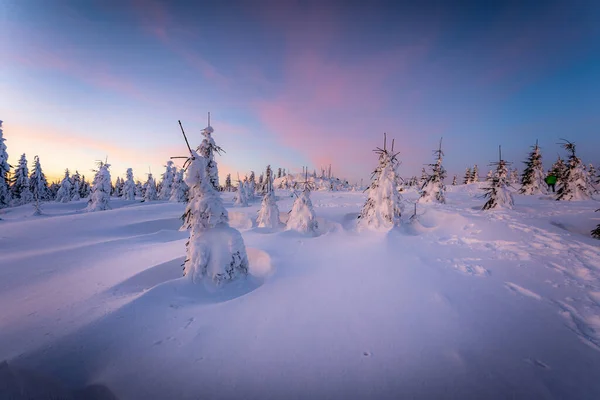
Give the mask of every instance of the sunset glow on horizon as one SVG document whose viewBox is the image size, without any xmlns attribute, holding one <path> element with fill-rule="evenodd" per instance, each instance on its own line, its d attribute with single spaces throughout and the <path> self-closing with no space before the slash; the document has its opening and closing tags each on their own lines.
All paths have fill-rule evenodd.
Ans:
<svg viewBox="0 0 600 400">
<path fill-rule="evenodd" d="M 400 176 L 419 175 L 423 165 L 432 161 L 432 151 L 443 136 L 448 174 L 463 175 L 465 168 L 478 163 L 483 176 L 501 144 L 505 158 L 521 170 L 528 149 L 539 139 L 546 168 L 556 159 L 561 137 L 576 143 L 584 163 L 600 163 L 600 4 L 592 2 L 460 2 L 455 5 L 444 1 L 405 3 L 389 1 L 257 1 L 197 2 L 146 0 L 113 1 L 1 0 L 0 5 L 0 113 L 11 165 L 25 152 L 30 165 L 37 154 L 50 181 L 61 178 L 65 167 L 91 178 L 96 160 L 108 158 L 114 180 L 131 166 L 137 179 L 144 181 L 149 170 L 158 177 L 170 156 L 185 156 L 186 149 L 177 121 L 181 120 L 193 146 L 198 146 L 210 110 L 216 143 L 227 152 L 217 158 L 221 176 L 263 171 L 267 164 L 297 172 L 307 165 L 310 172 L 331 164 L 335 175 L 356 182 L 368 178 L 377 161 L 372 149 L 382 144 L 383 132 L 395 140 L 401 158 Z"/>
</svg>

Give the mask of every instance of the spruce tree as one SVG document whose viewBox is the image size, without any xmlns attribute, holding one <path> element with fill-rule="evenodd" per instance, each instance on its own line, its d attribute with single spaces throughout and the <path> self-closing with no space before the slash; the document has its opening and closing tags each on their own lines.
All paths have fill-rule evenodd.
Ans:
<svg viewBox="0 0 600 400">
<path fill-rule="evenodd" d="M 144 185 L 144 202 L 154 201 L 158 200 L 158 197 L 156 185 L 155 181 L 154 181 L 152 173 L 148 173 L 148 178 L 145 184 Z"/>
<path fill-rule="evenodd" d="M 175 174 L 172 188 L 172 192 L 170 197 L 170 201 L 175 202 L 188 202 L 188 195 L 189 189 L 184 179 L 184 169 L 179 169 Z"/>
<path fill-rule="evenodd" d="M 40 215 L 42 212 L 42 207 L 41 203 L 48 198 L 48 192 L 47 182 L 42 170 L 38 155 L 34 156 L 34 161 L 31 175 L 30 176 L 30 188 L 33 197 L 34 215 Z"/>
<path fill-rule="evenodd" d="M 429 164 L 431 172 L 427 177 L 427 179 L 421 188 L 419 202 L 432 202 L 445 203 L 445 189 L 444 180 L 446 176 L 446 172 L 442 165 L 442 158 L 444 154 L 442 150 L 442 140 L 440 140 L 439 149 L 433 152 L 436 158 L 436 162 L 433 164 Z"/>
<path fill-rule="evenodd" d="M 208 279 L 217 286 L 247 275 L 249 264 L 243 239 L 239 231 L 229 226 L 228 215 L 219 194 L 215 189 L 209 175 L 207 175 L 207 165 L 209 160 L 201 156 L 196 152 L 190 150 L 191 158 L 186 162 L 188 166 L 186 171 L 185 182 L 189 188 L 189 198 L 183 218 L 183 228 L 190 230 L 190 237 L 186 244 L 186 259 L 184 263 L 184 274 L 193 282 L 199 282 Z"/>
<path fill-rule="evenodd" d="M 48 199 L 54 201 L 57 193 L 60 188 L 60 183 L 58 182 L 53 182 L 49 185 L 48 192 Z"/>
<path fill-rule="evenodd" d="M 109 169 L 110 165 L 102 161 L 97 161 L 98 168 L 95 172 L 95 176 L 92 184 L 90 198 L 86 210 L 92 212 L 97 211 L 101 211 L 110 209 L 110 196 L 112 188 L 111 181 L 111 177 Z"/>
<path fill-rule="evenodd" d="M 529 154 L 528 160 L 523 162 L 526 166 L 521 177 L 521 186 L 519 193 L 528 195 L 545 194 L 547 193 L 547 188 L 545 182 L 545 176 L 540 149 L 537 140 L 535 146 L 532 146 L 532 150 Z"/>
<path fill-rule="evenodd" d="M 508 188 L 508 177 L 507 162 L 502 159 L 501 149 L 499 146 L 499 161 L 489 164 L 496 167 L 496 170 L 492 177 L 487 181 L 488 185 L 484 190 L 485 190 L 484 198 L 488 199 L 482 209 L 485 210 L 502 207 L 507 208 L 512 208 L 514 204 L 514 201 L 511 193 Z"/>
<path fill-rule="evenodd" d="M 169 160 L 166 164 L 165 168 L 166 168 L 165 172 L 162 175 L 162 184 L 161 189 L 159 195 L 159 200 L 169 200 L 171 196 L 173 183 L 176 171 L 173 162 Z"/>
<path fill-rule="evenodd" d="M 277 228 L 280 223 L 279 214 L 279 210 L 276 202 L 273 185 L 273 181 L 271 178 L 271 182 L 267 182 L 267 188 L 266 192 L 263 197 L 260 210 L 258 212 L 257 223 L 258 227 L 271 228 Z"/>
<path fill-rule="evenodd" d="M 452 183 L 452 186 L 456 186 L 457 184 L 457 175 L 454 175 Z"/>
<path fill-rule="evenodd" d="M 26 155 L 23 153 L 19 160 L 19 163 L 15 171 L 11 188 L 12 204 L 17 206 L 27 204 L 33 201 L 33 196 L 29 187 L 29 176 Z"/>
<path fill-rule="evenodd" d="M 81 177 L 78 172 L 77 169 L 75 174 L 71 176 L 71 200 L 74 201 L 79 201 L 81 198 L 80 191 L 81 193 Z"/>
<path fill-rule="evenodd" d="M 515 184 L 519 183 L 519 173 L 517 169 L 515 168 L 513 169 L 511 169 L 510 176 L 509 180 L 510 184 Z"/>
<path fill-rule="evenodd" d="M 197 150 L 199 154 L 207 160 L 206 167 L 207 174 L 211 183 L 217 192 L 219 189 L 219 183 L 217 163 L 214 159 L 215 153 L 220 155 L 223 150 L 218 146 L 216 144 L 212 136 L 214 130 L 210 124 L 210 119 L 209 121 L 209 125 L 201 131 L 204 138 Z"/>
<path fill-rule="evenodd" d="M 87 198 L 88 194 L 89 196 L 90 189 L 89 184 L 85 177 L 85 175 L 82 175 L 80 189 L 79 195 L 81 199 Z"/>
<path fill-rule="evenodd" d="M 240 180 L 238 175 L 238 188 L 235 196 L 234 203 L 235 206 L 245 207 L 249 205 L 248 204 L 245 190 L 245 186 L 242 180 Z"/>
<path fill-rule="evenodd" d="M 364 205 L 358 218 L 358 229 L 390 229 L 399 225 L 402 211 L 403 210 L 402 197 L 397 189 L 399 182 L 399 177 L 397 171 L 398 162 L 397 153 L 393 153 L 393 141 L 391 151 L 386 148 L 386 137 L 384 133 L 384 144 L 383 149 L 377 148 L 374 150 L 379 158 L 378 166 L 372 174 L 372 181 L 367 191 L 368 197 Z"/>
<path fill-rule="evenodd" d="M 596 179 L 597 174 L 596 169 L 592 163 L 590 163 L 587 170 L 588 174 L 587 176 L 588 188 L 590 193 L 598 193 L 598 188 L 597 184 Z"/>
<path fill-rule="evenodd" d="M 62 181 L 59 189 L 56 196 L 55 201 L 58 202 L 66 203 L 71 201 L 71 191 L 72 187 L 71 186 L 70 173 L 68 169 L 65 170 L 65 175 Z"/>
<path fill-rule="evenodd" d="M 248 181 L 248 186 L 247 197 L 252 200 L 255 196 L 256 190 L 256 183 L 255 172 L 251 171 Z"/>
<path fill-rule="evenodd" d="M 555 176 L 557 179 L 557 184 L 561 185 L 560 184 L 566 172 L 566 168 L 567 168 L 559 154 L 556 162 L 552 165 L 550 173 Z"/>
<path fill-rule="evenodd" d="M 125 200 L 131 201 L 135 200 L 136 192 L 136 186 L 133 177 L 133 172 L 131 167 L 126 170 L 126 179 L 123 184 L 123 188 L 122 195 Z"/>
<path fill-rule="evenodd" d="M 463 180 L 463 184 L 467 184 L 471 183 L 471 178 L 472 172 L 471 174 L 471 169 L 469 166 L 466 170 L 465 175 Z"/>
<path fill-rule="evenodd" d="M 479 173 L 478 166 L 479 165 L 475 164 L 471 172 L 470 182 L 468 183 L 475 183 L 479 182 Z"/>
<path fill-rule="evenodd" d="M 8 163 L 8 159 L 7 148 L 4 137 L 3 138 L 2 120 L 0 120 L 0 209 L 7 207 L 11 204 L 12 195 L 11 195 L 8 174 L 10 171 L 11 166 Z"/>
<path fill-rule="evenodd" d="M 305 181 L 301 183 L 302 187 L 302 191 L 297 196 L 293 204 L 286 226 L 286 230 L 294 230 L 305 234 L 318 235 L 318 224 L 312 203 L 310 197 L 311 190 L 313 187 L 313 183 L 308 180 L 308 173 L 305 171 Z M 270 176 L 267 177 L 267 182 L 269 182 Z"/>
<path fill-rule="evenodd" d="M 600 224 L 598 224 L 596 228 L 593 230 L 591 232 L 592 237 L 597 238 L 595 239 L 600 239 Z M 600 211 L 600 209 L 599 209 L 595 211 L 597 212 Z"/>
<path fill-rule="evenodd" d="M 225 184 L 225 189 L 227 192 L 231 192 L 232 190 L 231 178 L 231 174 L 227 174 Z"/>
<path fill-rule="evenodd" d="M 587 176 L 583 169 L 583 165 L 581 161 L 576 155 L 575 144 L 563 139 L 562 147 L 570 153 L 567 165 L 558 188 L 556 200 L 562 201 L 587 200 L 591 198 L 588 188 L 587 180 Z"/>
</svg>

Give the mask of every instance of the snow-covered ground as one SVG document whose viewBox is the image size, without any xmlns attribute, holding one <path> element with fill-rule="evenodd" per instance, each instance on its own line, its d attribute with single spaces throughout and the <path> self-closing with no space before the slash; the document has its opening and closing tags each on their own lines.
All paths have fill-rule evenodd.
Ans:
<svg viewBox="0 0 600 400">
<path fill-rule="evenodd" d="M 163 202 L 141 203 L 113 199 L 111 211 L 84 213 L 85 202 L 44 204 L 45 215 L 34 217 L 32 206 L 4 209 L 0 214 L 0 359 L 7 360 L 13 370 L 29 371 L 74 391 L 91 384 L 104 385 L 120 399 L 322 399 L 447 398 L 600 399 L 600 243 L 588 234 L 600 220 L 599 201 L 557 202 L 548 197 L 515 195 L 515 210 L 481 211 L 478 184 L 448 188 L 447 203 L 419 205 L 417 221 L 408 223 L 413 207 L 407 203 L 402 227 L 388 233 L 356 232 L 353 225 L 366 196 L 361 192 L 312 192 L 321 235 L 304 236 L 292 231 L 257 228 L 255 221 L 260 199 L 243 208 L 233 207 L 233 193 L 224 194 L 232 226 L 242 231 L 251 265 L 249 279 L 215 291 L 181 278 L 187 233 L 178 231 L 184 204 Z M 293 202 L 287 191 L 277 190 L 283 222 Z M 403 198 L 415 201 L 417 194 L 409 191 Z"/>
</svg>

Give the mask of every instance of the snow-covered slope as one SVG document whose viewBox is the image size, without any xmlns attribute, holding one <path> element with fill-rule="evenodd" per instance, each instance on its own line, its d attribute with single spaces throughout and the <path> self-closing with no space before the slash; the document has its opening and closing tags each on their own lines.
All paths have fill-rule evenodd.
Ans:
<svg viewBox="0 0 600 400">
<path fill-rule="evenodd" d="M 353 225 L 366 197 L 362 192 L 316 192 L 311 195 L 321 235 L 307 237 L 296 232 L 255 227 L 259 199 L 247 208 L 233 208 L 233 193 L 224 194 L 231 226 L 242 231 L 250 262 L 250 278 L 216 292 L 181 278 L 187 233 L 178 231 L 184 204 L 162 202 L 141 203 L 113 200 L 109 211 L 82 214 L 85 202 L 44 204 L 45 215 L 33 218 L 31 205 L 1 210 L 0 234 L 0 361 L 7 359 L 11 367 L 31 371 L 74 390 L 93 384 L 104 385 L 120 399 L 214 399 L 463 398 L 600 399 L 600 242 L 588 236 L 598 222 L 598 201 L 557 202 L 548 197 L 515 195 L 515 209 L 483 212 L 478 184 L 448 187 L 447 204 L 418 204 L 416 221 L 409 223 L 410 212 L 404 213 L 402 226 L 390 232 L 356 232 Z M 277 191 L 283 224 L 293 201 L 287 190 Z M 418 195 L 408 190 L 402 197 L 413 202 Z"/>
</svg>

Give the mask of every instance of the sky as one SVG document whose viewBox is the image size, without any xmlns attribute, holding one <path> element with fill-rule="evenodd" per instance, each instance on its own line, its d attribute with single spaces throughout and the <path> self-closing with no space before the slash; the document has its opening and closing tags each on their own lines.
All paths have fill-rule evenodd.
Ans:
<svg viewBox="0 0 600 400">
<path fill-rule="evenodd" d="M 558 143 L 562 137 L 576 143 L 579 155 L 586 163 L 600 164 L 600 1 L 326 1 L 276 1 L 44 0 L 0 0 L 0 113 L 10 161 L 13 166 L 23 152 L 31 162 L 36 154 L 50 179 L 58 179 L 66 168 L 91 176 L 96 160 L 108 158 L 114 180 L 132 166 L 136 178 L 145 181 L 148 172 L 161 174 L 169 157 L 187 155 L 178 123 L 180 119 L 193 146 L 200 145 L 209 110 L 216 142 L 227 152 L 217 158 L 221 177 L 264 170 L 267 164 L 297 172 L 307 165 L 310 171 L 331 164 L 334 174 L 354 182 L 368 179 L 378 160 L 372 150 L 383 143 L 383 133 L 394 140 L 402 164 L 398 170 L 402 176 L 420 175 L 421 168 L 432 161 L 432 153 L 442 136 L 447 172 L 463 176 L 465 168 L 477 163 L 482 172 L 498 157 L 498 145 L 502 145 L 504 158 L 521 170 L 530 146 L 539 140 L 547 169 L 562 151 Z"/>
</svg>

